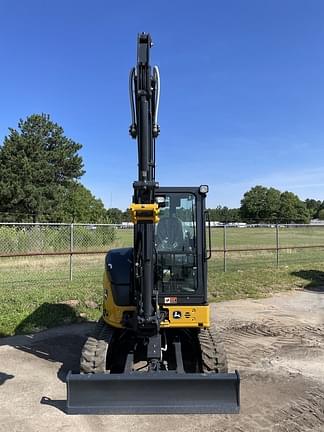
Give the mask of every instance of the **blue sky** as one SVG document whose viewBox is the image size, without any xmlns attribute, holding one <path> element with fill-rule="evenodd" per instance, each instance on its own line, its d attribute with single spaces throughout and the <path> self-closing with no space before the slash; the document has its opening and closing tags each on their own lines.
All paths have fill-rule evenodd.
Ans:
<svg viewBox="0 0 324 432">
<path fill-rule="evenodd" d="M 130 120 L 128 94 L 128 74 L 136 59 L 136 35 L 142 31 L 151 32 L 155 45 L 152 51 L 152 63 L 159 64 L 162 84 L 160 114 L 161 134 L 157 143 L 157 179 L 161 185 L 189 185 L 210 184 L 209 207 L 219 205 L 238 206 L 244 192 L 257 184 L 293 191 L 304 199 L 308 197 L 324 200 L 324 2 L 319 0 L 219 0 L 146 2 L 89 0 L 0 0 L 1 65 L 0 70 L 0 141 L 8 133 L 8 127 L 16 127 L 18 119 L 34 113 L 48 112 L 55 121 L 62 125 L 66 134 L 83 145 L 82 154 L 87 172 L 81 181 L 108 206 L 126 208 L 131 201 L 132 183 L 137 174 L 136 144 L 128 135 Z"/>
</svg>

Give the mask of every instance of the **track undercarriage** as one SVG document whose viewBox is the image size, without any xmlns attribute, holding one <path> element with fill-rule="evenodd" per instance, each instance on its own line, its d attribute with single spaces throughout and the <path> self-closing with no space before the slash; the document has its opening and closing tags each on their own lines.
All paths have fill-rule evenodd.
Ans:
<svg viewBox="0 0 324 432">
<path fill-rule="evenodd" d="M 102 319 L 98 322 L 93 336 L 89 337 L 83 347 L 80 364 L 81 373 L 103 373 L 146 372 L 153 368 L 147 360 L 147 348 L 145 336 L 141 337 L 129 329 L 116 329 L 107 325 Z M 167 329 L 161 330 L 163 343 L 162 352 L 162 358 L 158 363 L 156 370 L 174 371 L 186 373 L 209 372 L 228 373 L 227 362 L 224 347 L 216 330 L 213 326 L 207 329 Z"/>
</svg>

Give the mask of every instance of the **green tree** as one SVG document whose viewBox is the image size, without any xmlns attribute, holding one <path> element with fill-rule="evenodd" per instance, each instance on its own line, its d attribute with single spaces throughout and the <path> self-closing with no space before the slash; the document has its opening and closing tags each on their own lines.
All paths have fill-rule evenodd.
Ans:
<svg viewBox="0 0 324 432">
<path fill-rule="evenodd" d="M 5 137 L 3 145 L 0 149 L 0 211 L 4 214 L 8 213 L 16 215 L 15 221 L 26 220 L 26 214 L 34 221 L 42 219 L 51 220 L 56 212 L 59 203 L 75 181 L 83 175 L 83 162 L 78 153 L 82 146 L 64 135 L 63 128 L 56 123 L 52 122 L 49 115 L 45 114 L 28 116 L 26 120 L 19 120 L 18 129 L 9 128 L 9 135 Z"/>
<path fill-rule="evenodd" d="M 220 206 L 215 207 L 217 208 L 212 209 L 208 209 L 210 216 L 211 221 L 226 222 L 237 222 L 241 220 L 240 213 L 239 209 L 234 208 L 232 209 L 225 206 L 224 207 Z"/>
<path fill-rule="evenodd" d="M 122 212 L 122 222 L 131 222 L 131 212 L 129 208 L 126 209 L 126 210 Z"/>
<path fill-rule="evenodd" d="M 318 214 L 318 218 L 321 220 L 324 220 L 324 209 L 320 209 L 322 210 L 319 210 Z"/>
<path fill-rule="evenodd" d="M 280 198 L 281 194 L 279 190 L 272 188 L 268 188 L 258 185 L 245 193 L 243 198 L 241 201 L 241 206 L 240 211 L 242 218 L 248 221 L 259 222 L 267 222 L 276 220 L 279 216 L 281 203 Z"/>
<path fill-rule="evenodd" d="M 308 223 L 310 219 L 310 212 L 305 203 L 300 200 L 297 195 L 287 191 L 282 193 L 278 190 L 273 188 L 268 188 L 261 186 L 255 186 L 249 191 L 245 193 L 241 203 L 241 214 L 244 219 L 249 221 L 258 222 Z"/>
<path fill-rule="evenodd" d="M 280 210 L 279 221 L 289 223 L 309 223 L 310 219 L 310 213 L 306 206 L 306 204 L 299 199 L 299 197 L 291 192 L 286 191 L 281 193 L 280 200 L 281 204 L 280 205 Z"/>
<path fill-rule="evenodd" d="M 122 223 L 123 219 L 123 213 L 120 209 L 116 208 L 111 208 L 107 209 L 107 215 L 111 223 L 120 224 Z"/>
<path fill-rule="evenodd" d="M 121 224 L 123 222 L 130 222 L 131 220 L 131 213 L 129 208 L 124 211 L 121 210 L 117 208 L 110 208 L 107 210 L 107 214 L 111 223 Z"/>
<path fill-rule="evenodd" d="M 321 202 L 323 203 L 321 203 L 317 213 L 315 216 L 315 217 L 319 218 L 319 212 L 324 209 L 324 201 Z"/>
<path fill-rule="evenodd" d="M 305 204 L 310 213 L 310 216 L 313 218 L 317 217 L 322 204 L 320 200 L 310 199 L 306 199 L 305 202 Z"/>
<path fill-rule="evenodd" d="M 66 189 L 60 200 L 60 204 L 53 213 L 53 220 L 63 222 L 88 223 L 109 223 L 110 219 L 102 201 L 93 196 L 91 192 L 81 184 L 77 182 L 75 182 Z"/>
</svg>

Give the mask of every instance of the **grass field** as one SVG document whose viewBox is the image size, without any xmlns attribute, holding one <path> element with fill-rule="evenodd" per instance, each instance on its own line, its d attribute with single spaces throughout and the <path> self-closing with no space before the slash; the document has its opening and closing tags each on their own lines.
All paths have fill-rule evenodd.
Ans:
<svg viewBox="0 0 324 432">
<path fill-rule="evenodd" d="M 240 248 L 247 248 L 276 247 L 276 231 L 275 227 L 271 228 L 244 228 L 226 227 L 226 233 L 227 247 L 235 249 Z M 290 227 L 279 227 L 279 244 L 283 247 L 291 246 L 320 245 L 324 245 L 324 227 L 312 226 Z M 132 230 L 126 229 L 117 230 L 115 243 L 122 247 L 132 245 Z M 224 241 L 224 231 L 222 227 L 211 228 L 212 240 L 212 249 L 223 249 Z"/>
<path fill-rule="evenodd" d="M 226 254 L 227 270 L 244 270 L 255 267 L 271 267 L 276 266 L 277 260 L 277 256 L 276 251 L 257 251 L 253 249 L 264 248 L 276 248 L 276 228 L 242 228 L 226 227 Z M 279 264 L 286 265 L 303 263 L 324 262 L 324 248 L 319 247 L 324 245 L 324 227 L 308 226 L 306 227 L 280 227 L 278 232 L 279 240 L 279 246 L 288 249 L 279 251 Z M 224 232 L 223 228 L 212 228 L 211 233 L 212 245 L 212 249 L 219 250 L 224 250 Z M 115 243 L 120 247 L 129 246 L 132 242 L 132 230 L 118 230 L 117 237 Z M 224 254 L 221 252 L 215 252 L 213 256 L 215 260 L 215 267 L 219 270 L 224 269 Z M 301 246 L 319 246 L 314 249 L 292 249 Z M 231 252 L 231 249 L 251 249 L 251 251 Z"/>
<path fill-rule="evenodd" d="M 69 256 L 0 258 L 0 335 L 5 335 L 35 331 L 61 324 L 86 319 L 97 319 L 100 315 L 100 308 L 102 293 L 102 279 L 104 254 L 97 255 L 73 256 L 73 281 L 69 282 Z M 227 254 L 227 273 L 222 272 L 224 253 L 214 253 L 209 263 L 209 301 L 218 301 L 239 298 L 264 296 L 280 290 L 299 289 L 309 286 L 324 285 L 324 250 L 319 249 L 289 250 L 280 252 L 280 267 L 276 269 L 276 252 L 251 251 L 247 252 L 232 252 Z M 275 246 L 275 229 L 267 228 L 227 228 L 227 247 L 232 249 L 270 247 Z M 281 246 L 324 245 L 324 228 L 310 227 L 308 228 L 281 228 L 279 234 Z M 114 242 L 109 247 L 120 247 L 132 245 L 132 230 L 118 230 Z M 212 229 L 212 248 L 223 249 L 223 229 Z"/>
</svg>

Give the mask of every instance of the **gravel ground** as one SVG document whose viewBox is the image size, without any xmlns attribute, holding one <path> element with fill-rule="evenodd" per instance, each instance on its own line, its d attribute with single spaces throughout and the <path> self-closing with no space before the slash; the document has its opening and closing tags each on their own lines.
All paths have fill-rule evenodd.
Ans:
<svg viewBox="0 0 324 432">
<path fill-rule="evenodd" d="M 79 352 L 86 334 L 91 330 L 91 324 L 74 325 L 55 329 L 30 336 L 17 336 L 0 340 L 0 432 L 17 431 L 29 432 L 48 431 L 113 432 L 132 431 L 137 432 L 174 430 L 178 432 L 191 431 L 301 431 L 324 431 L 324 290 L 317 288 L 316 292 L 304 291 L 277 294 L 271 298 L 256 300 L 240 300 L 221 303 L 212 306 L 214 316 L 223 333 L 231 370 L 238 369 L 241 375 L 241 414 L 234 415 L 82 416 L 69 416 L 64 413 L 64 402 L 66 395 L 64 380 L 67 370 L 77 368 Z"/>
</svg>

